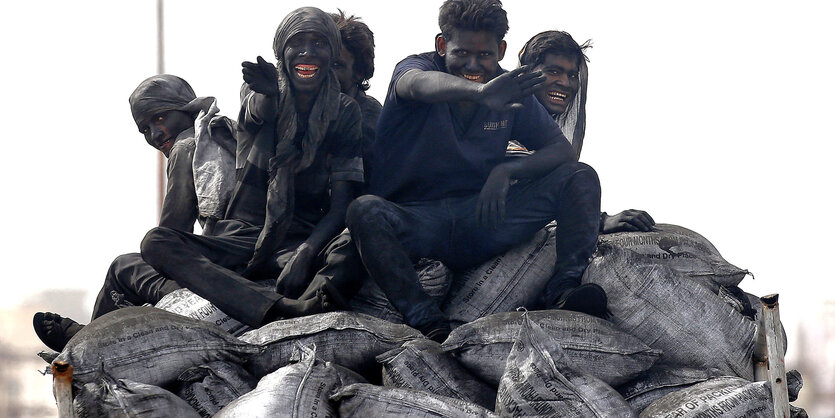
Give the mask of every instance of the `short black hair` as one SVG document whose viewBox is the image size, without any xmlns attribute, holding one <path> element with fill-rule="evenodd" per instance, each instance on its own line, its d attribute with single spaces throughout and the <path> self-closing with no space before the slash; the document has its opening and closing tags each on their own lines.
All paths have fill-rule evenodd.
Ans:
<svg viewBox="0 0 835 418">
<path fill-rule="evenodd" d="M 354 57 L 353 72 L 361 77 L 361 81 L 358 87 L 363 91 L 368 90 L 370 86 L 368 80 L 374 75 L 374 40 L 373 33 L 367 25 L 359 20 L 360 18 L 352 15 L 347 17 L 342 9 L 338 9 L 338 13 L 331 13 L 330 15 L 336 24 L 341 36 L 342 44 Z"/>
<path fill-rule="evenodd" d="M 509 28 L 506 11 L 502 7 L 501 0 L 446 0 L 440 8 L 439 19 L 439 25 L 444 39 L 452 40 L 455 30 L 465 30 L 477 32 L 486 31 L 494 34 L 498 41 L 502 41 Z"/>
<path fill-rule="evenodd" d="M 591 40 L 586 41 L 583 45 L 579 45 L 568 32 L 551 30 L 539 33 L 530 39 L 519 53 L 519 61 L 520 65 L 528 65 L 535 66 L 540 64 L 544 61 L 546 53 L 576 58 L 578 67 L 581 60 L 589 61 L 585 54 L 585 49 L 591 48 Z"/>
</svg>

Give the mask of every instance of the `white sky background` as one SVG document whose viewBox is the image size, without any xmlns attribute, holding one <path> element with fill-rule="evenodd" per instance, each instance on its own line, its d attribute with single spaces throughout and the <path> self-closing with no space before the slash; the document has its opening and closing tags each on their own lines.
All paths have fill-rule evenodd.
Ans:
<svg viewBox="0 0 835 418">
<path fill-rule="evenodd" d="M 790 333 L 799 320 L 815 318 L 835 288 L 831 257 L 835 252 L 832 212 L 833 130 L 827 122 L 835 112 L 832 51 L 834 6 L 826 2 L 702 1 L 685 4 L 666 2 L 554 2 L 506 0 L 510 24 L 505 68 L 515 67 L 517 50 L 534 34 L 549 29 L 567 30 L 580 42 L 592 38 L 587 130 L 582 159 L 597 168 L 603 187 L 603 209 L 611 214 L 627 208 L 647 209 L 657 222 L 679 224 L 705 235 L 731 263 L 754 272 L 757 280 L 745 279 L 743 289 L 754 294 L 781 293 L 782 317 Z M 5 222 L 1 244 L 4 290 L 0 295 L 0 308 L 11 308 L 42 289 L 87 288 L 90 307 L 113 257 L 137 250 L 146 231 L 156 225 L 156 151 L 145 144 L 130 115 L 127 98 L 139 82 L 156 72 L 156 1 L 138 1 L 12 2 L 4 4 L 0 27 L 3 57 L 0 102 L 7 156 L 0 168 L 4 198 L 0 216 Z M 217 96 L 222 114 L 237 116 L 240 62 L 261 55 L 273 62 L 272 38 L 279 21 L 292 9 L 306 4 L 360 15 L 376 34 L 376 73 L 370 93 L 382 101 L 394 65 L 408 54 L 432 50 L 440 0 L 418 2 L 350 1 L 223 1 L 170 0 L 165 3 L 166 71 L 186 78 L 198 94 Z"/>
</svg>

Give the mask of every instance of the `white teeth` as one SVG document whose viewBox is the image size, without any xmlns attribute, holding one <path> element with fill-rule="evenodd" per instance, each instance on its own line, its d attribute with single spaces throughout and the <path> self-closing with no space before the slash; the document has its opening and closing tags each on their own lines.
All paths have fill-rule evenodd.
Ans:
<svg viewBox="0 0 835 418">
<path fill-rule="evenodd" d="M 481 76 L 477 75 L 473 75 L 463 74 L 464 78 L 465 78 L 472 81 L 480 80 L 481 78 Z"/>
</svg>

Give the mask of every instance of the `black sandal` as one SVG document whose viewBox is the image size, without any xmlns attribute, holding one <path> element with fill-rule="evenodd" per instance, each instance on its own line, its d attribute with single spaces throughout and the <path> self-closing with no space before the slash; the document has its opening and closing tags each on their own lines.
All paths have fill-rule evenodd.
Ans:
<svg viewBox="0 0 835 418">
<path fill-rule="evenodd" d="M 61 352 L 74 335 L 84 327 L 78 323 L 70 318 L 64 318 L 57 314 L 49 312 L 38 312 L 33 317 L 33 327 L 40 340 L 49 348 L 57 352 Z M 47 321 L 52 321 L 53 327 L 47 328 L 43 323 Z"/>
</svg>

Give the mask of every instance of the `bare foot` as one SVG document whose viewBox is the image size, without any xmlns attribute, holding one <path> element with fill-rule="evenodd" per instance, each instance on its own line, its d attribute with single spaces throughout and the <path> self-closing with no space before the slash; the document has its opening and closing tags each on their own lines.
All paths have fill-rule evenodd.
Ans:
<svg viewBox="0 0 835 418">
<path fill-rule="evenodd" d="M 43 343 L 51 349 L 61 353 L 67 343 L 77 332 L 81 330 L 84 326 L 71 319 L 62 317 L 57 314 L 49 312 L 37 312 L 33 318 L 33 326 L 36 333 Z"/>
</svg>

